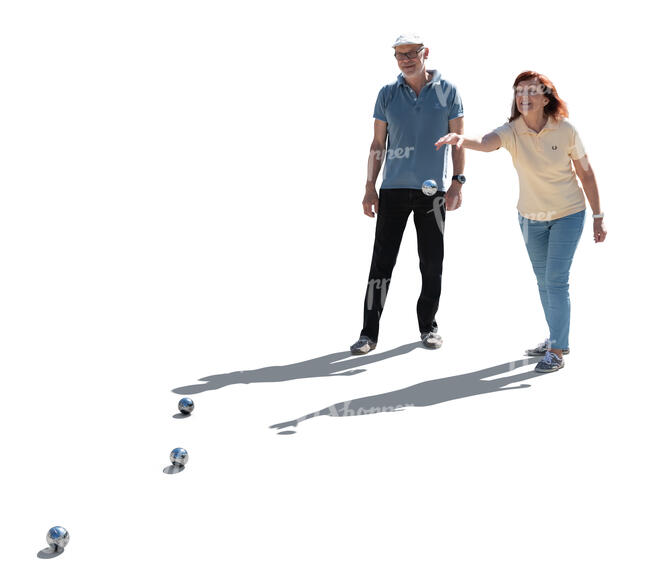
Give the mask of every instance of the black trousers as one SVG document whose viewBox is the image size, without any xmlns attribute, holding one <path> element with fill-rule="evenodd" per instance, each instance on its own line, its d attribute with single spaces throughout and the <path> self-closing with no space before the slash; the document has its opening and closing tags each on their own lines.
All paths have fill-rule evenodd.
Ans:
<svg viewBox="0 0 650 574">
<path fill-rule="evenodd" d="M 409 215 L 413 211 L 416 230 L 422 282 L 422 288 L 417 304 L 417 316 L 420 333 L 428 332 L 438 327 L 435 318 L 439 303 L 444 252 L 444 226 L 446 214 L 444 193 L 440 192 L 433 196 L 427 196 L 419 189 L 386 189 L 379 192 L 379 207 L 376 224 L 373 254 L 364 304 L 364 321 L 361 333 L 374 341 L 378 340 L 379 324 L 404 231 Z"/>
</svg>

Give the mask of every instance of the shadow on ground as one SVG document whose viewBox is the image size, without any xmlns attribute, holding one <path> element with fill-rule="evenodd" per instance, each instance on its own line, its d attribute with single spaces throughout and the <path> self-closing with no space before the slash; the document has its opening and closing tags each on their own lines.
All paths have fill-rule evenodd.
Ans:
<svg viewBox="0 0 650 574">
<path fill-rule="evenodd" d="M 423 345 L 419 341 L 400 346 L 388 351 L 360 356 L 351 356 L 349 351 L 334 353 L 293 364 L 266 367 L 254 370 L 240 371 L 213 375 L 198 379 L 203 383 L 179 387 L 172 390 L 175 394 L 190 395 L 218 389 L 235 384 L 264 383 L 332 376 L 350 376 L 364 372 L 363 366 L 408 353 L 414 349 L 419 348 Z"/>
<path fill-rule="evenodd" d="M 63 549 L 59 549 L 55 550 L 49 547 L 41 550 L 37 553 L 37 557 L 41 559 L 50 559 L 58 557 L 62 555 L 64 551 Z"/>
<path fill-rule="evenodd" d="M 531 357 L 525 359 L 502 364 L 476 371 L 448 377 L 430 380 L 391 392 L 354 399 L 334 404 L 296 419 L 271 425 L 271 429 L 277 429 L 281 435 L 295 434 L 295 431 L 285 429 L 294 428 L 304 421 L 320 416 L 345 417 L 399 411 L 409 407 L 425 407 L 463 398 L 494 392 L 527 388 L 532 385 L 522 383 L 516 386 L 508 386 L 528 380 L 541 374 L 533 371 L 511 375 L 507 373 L 527 365 L 538 362 L 538 358 Z M 499 377 L 494 380 L 485 380 L 493 377 Z"/>
</svg>

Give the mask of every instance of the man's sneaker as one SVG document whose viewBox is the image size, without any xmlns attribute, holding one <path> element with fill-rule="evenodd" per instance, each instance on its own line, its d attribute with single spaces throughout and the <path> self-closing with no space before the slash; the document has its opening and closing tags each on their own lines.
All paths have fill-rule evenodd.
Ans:
<svg viewBox="0 0 650 574">
<path fill-rule="evenodd" d="M 433 331 L 426 333 L 421 333 L 421 339 L 425 347 L 433 349 L 437 349 L 441 347 L 443 341 L 440 335 Z"/>
<path fill-rule="evenodd" d="M 358 341 L 353 344 L 350 348 L 351 353 L 355 355 L 363 355 L 376 348 L 376 343 L 366 336 L 361 336 Z"/>
<path fill-rule="evenodd" d="M 556 354 L 549 351 L 545 353 L 544 359 L 537 364 L 535 370 L 536 372 L 545 373 L 553 372 L 558 370 L 564 367 L 564 362 L 563 358 L 558 357 Z"/>
<path fill-rule="evenodd" d="M 550 344 L 550 339 L 546 339 L 543 343 L 540 343 L 536 348 L 526 350 L 526 355 L 531 356 L 545 356 L 546 352 L 549 348 Z M 567 348 L 562 350 L 562 354 L 569 354 L 570 350 L 571 349 Z"/>
</svg>

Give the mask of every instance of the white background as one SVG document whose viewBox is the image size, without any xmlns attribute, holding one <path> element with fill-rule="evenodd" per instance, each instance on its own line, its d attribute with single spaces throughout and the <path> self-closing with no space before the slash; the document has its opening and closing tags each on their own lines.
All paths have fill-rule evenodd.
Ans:
<svg viewBox="0 0 650 574">
<path fill-rule="evenodd" d="M 647 185 L 644 181 L 647 83 L 645 22 L 632 3 L 433 2 L 130 2 L 5 2 L 0 11 L 0 172 L 2 447 L 3 455 L 0 565 L 5 572 L 175 572 L 384 572 L 504 573 L 648 572 L 647 407 Z M 420 284 L 412 222 L 403 239 L 376 351 L 360 360 L 345 355 L 361 328 L 362 304 L 375 223 L 362 215 L 361 205 L 376 92 L 398 74 L 390 45 L 399 32 L 420 31 L 430 49 L 429 65 L 457 84 L 465 105 L 467 133 L 480 135 L 507 121 L 513 77 L 526 68 L 541 71 L 554 81 L 586 146 L 599 183 L 609 236 L 604 244 L 593 244 L 589 217 L 572 269 L 572 349 L 563 372 L 525 379 L 534 365 L 515 364 L 521 382 L 497 380 L 546 334 L 535 283 L 516 219 L 517 179 L 507 152 L 468 153 L 463 208 L 448 215 L 443 293 L 438 319 L 445 346 L 434 352 L 419 347 L 415 307 Z M 330 405 L 376 396 L 357 404 L 417 404 L 397 412 L 345 417 L 327 416 Z M 67 527 L 72 539 L 64 554 L 50 561 L 36 558 L 49 526 Z M 179 396 L 171 390 L 198 384 L 195 413 L 185 421 L 173 418 Z M 181 474 L 164 475 L 170 449 L 187 447 L 190 463 Z M 279 431 L 270 426 L 323 412 Z"/>
</svg>

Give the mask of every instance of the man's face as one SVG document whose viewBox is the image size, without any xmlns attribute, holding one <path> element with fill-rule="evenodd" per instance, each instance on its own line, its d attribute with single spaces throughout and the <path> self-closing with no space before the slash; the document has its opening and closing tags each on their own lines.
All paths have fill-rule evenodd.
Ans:
<svg viewBox="0 0 650 574">
<path fill-rule="evenodd" d="M 421 44 L 407 44 L 395 47 L 395 56 L 400 70 L 405 77 L 414 76 L 419 74 L 425 70 L 425 61 L 428 56 L 428 48 L 424 48 Z"/>
</svg>

